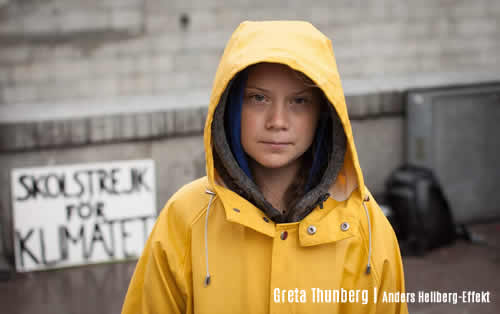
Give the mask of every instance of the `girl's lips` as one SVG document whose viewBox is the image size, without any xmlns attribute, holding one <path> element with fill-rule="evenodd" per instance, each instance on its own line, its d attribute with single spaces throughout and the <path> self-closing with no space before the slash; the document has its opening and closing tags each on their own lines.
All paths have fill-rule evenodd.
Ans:
<svg viewBox="0 0 500 314">
<path fill-rule="evenodd" d="M 273 149 L 281 149 L 285 148 L 290 145 L 292 144 L 288 142 L 272 142 L 262 141 L 261 143 Z"/>
<path fill-rule="evenodd" d="M 291 143 L 289 142 L 285 142 L 269 141 L 262 141 L 260 142 L 266 144 L 281 145 L 291 145 Z"/>
</svg>

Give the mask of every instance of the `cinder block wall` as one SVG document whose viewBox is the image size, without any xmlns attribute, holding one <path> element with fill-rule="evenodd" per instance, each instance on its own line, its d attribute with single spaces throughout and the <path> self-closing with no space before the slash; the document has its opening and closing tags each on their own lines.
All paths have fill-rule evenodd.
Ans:
<svg viewBox="0 0 500 314">
<path fill-rule="evenodd" d="M 181 94 L 197 89 L 208 90 L 211 86 L 218 60 L 231 33 L 242 20 L 283 19 L 308 19 L 333 40 L 341 74 L 344 79 L 378 76 L 398 76 L 417 72 L 470 71 L 499 68 L 500 32 L 500 2 L 496 0 L 463 1 L 457 0 L 433 0 L 411 1 L 389 0 L 252 1 L 178 0 L 102 0 L 79 1 L 53 0 L 24 1 L 4 0 L 0 5 L 0 104 L 27 103 L 50 105 L 63 100 L 111 98 L 130 95 Z"/>
</svg>

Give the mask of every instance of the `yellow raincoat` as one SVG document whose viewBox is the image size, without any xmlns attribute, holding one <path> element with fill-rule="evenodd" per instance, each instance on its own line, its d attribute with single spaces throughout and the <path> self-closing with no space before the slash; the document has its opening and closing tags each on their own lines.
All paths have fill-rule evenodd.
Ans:
<svg viewBox="0 0 500 314">
<path fill-rule="evenodd" d="M 204 134 L 207 176 L 184 186 L 166 204 L 159 217 L 135 270 L 123 307 L 123 313 L 318 313 L 407 313 L 406 303 L 396 302 L 404 291 L 404 278 L 399 248 L 393 230 L 364 184 L 339 76 L 330 40 L 309 23 L 290 21 L 268 22 L 244 22 L 237 28 L 226 47 L 215 77 Z M 320 87 L 338 114 L 346 136 L 347 146 L 343 165 L 334 183 L 329 189 L 330 197 L 299 222 L 276 224 L 265 216 L 264 212 L 236 193 L 227 188 L 215 169 L 212 142 L 212 121 L 217 104 L 232 78 L 247 66 L 262 62 L 282 63 L 305 74 Z"/>
</svg>

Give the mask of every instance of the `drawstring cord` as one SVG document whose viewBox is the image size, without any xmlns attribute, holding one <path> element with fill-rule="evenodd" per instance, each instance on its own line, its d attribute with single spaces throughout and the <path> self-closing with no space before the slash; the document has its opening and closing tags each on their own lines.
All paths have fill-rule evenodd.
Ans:
<svg viewBox="0 0 500 314">
<path fill-rule="evenodd" d="M 371 230 L 370 216 L 367 208 L 365 203 L 369 201 L 370 201 L 370 197 L 368 195 L 363 201 L 363 207 L 364 207 L 367 218 L 368 223 L 369 243 L 369 247 L 367 264 L 366 269 L 366 274 L 370 274 L 371 270 L 371 264 L 370 264 L 372 249 Z"/>
<path fill-rule="evenodd" d="M 205 287 L 206 287 L 210 284 L 211 278 L 209 270 L 208 255 L 208 222 L 209 212 L 215 193 L 207 189 L 205 192 L 207 194 L 211 194 L 207 209 L 205 223 L 205 246 L 206 266 L 206 276 L 204 282 Z"/>
</svg>

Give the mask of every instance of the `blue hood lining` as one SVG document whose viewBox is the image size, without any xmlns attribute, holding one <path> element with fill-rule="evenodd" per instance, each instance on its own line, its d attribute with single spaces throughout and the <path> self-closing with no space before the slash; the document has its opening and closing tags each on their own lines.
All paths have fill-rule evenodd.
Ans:
<svg viewBox="0 0 500 314">
<path fill-rule="evenodd" d="M 249 166 L 246 154 L 243 149 L 241 142 L 241 124 L 242 106 L 247 78 L 247 70 L 245 69 L 237 75 L 231 88 L 228 97 L 228 102 L 226 107 L 225 120 L 225 126 L 227 139 L 232 153 L 238 164 L 245 174 L 253 181 L 253 178 Z"/>
</svg>

